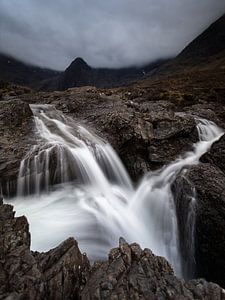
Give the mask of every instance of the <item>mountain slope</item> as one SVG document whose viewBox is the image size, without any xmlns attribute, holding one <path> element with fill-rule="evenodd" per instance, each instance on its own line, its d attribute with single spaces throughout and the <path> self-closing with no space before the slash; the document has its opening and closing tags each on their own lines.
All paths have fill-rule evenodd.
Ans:
<svg viewBox="0 0 225 300">
<path fill-rule="evenodd" d="M 225 52 L 225 14 L 215 22 L 208 27 L 204 32 L 195 39 L 174 59 L 170 61 L 160 68 L 156 73 L 159 74 L 178 72 L 195 67 L 202 67 L 208 64 L 212 65 L 212 63 L 219 63 L 224 64 Z"/>
<path fill-rule="evenodd" d="M 91 68 L 83 59 L 79 58 L 75 59 L 67 69 L 58 78 L 58 83 L 53 85 L 55 88 L 57 85 L 59 90 L 65 90 L 72 87 L 77 87 L 87 85 L 93 85 L 97 87 L 106 88 L 110 87 L 123 86 L 135 81 L 142 80 L 149 77 L 150 80 L 153 74 L 160 75 L 170 75 L 178 73 L 184 73 L 194 69 L 198 71 L 203 68 L 211 70 L 220 69 L 225 65 L 225 14 L 212 24 L 201 34 L 188 45 L 176 58 L 169 60 L 160 60 L 141 68 L 106 69 L 99 69 Z"/>
<path fill-rule="evenodd" d="M 134 67 L 117 69 L 101 68 L 93 68 L 86 63 L 82 58 L 76 58 L 65 71 L 56 78 L 44 81 L 41 89 L 48 90 L 65 90 L 69 88 L 75 87 L 88 86 L 95 86 L 101 88 L 110 88 L 119 86 L 123 86 L 130 83 L 141 79 L 145 77 L 148 73 L 157 68 L 168 60 L 159 60 L 152 63 L 146 66 L 142 67 Z"/>
<path fill-rule="evenodd" d="M 35 88 L 37 88 L 42 80 L 58 75 L 61 72 L 53 71 L 48 69 L 44 69 L 26 64 L 11 57 L 7 56 L 3 54 L 0 54 L 0 80 L 5 81 L 16 84 L 28 86 Z"/>
<path fill-rule="evenodd" d="M 166 60 L 158 60 L 142 68 L 134 67 L 117 69 L 101 68 L 93 68 L 86 63 L 82 58 L 76 58 L 64 72 L 60 72 L 28 65 L 13 58 L 2 54 L 0 54 L 0 80 L 6 81 L 15 84 L 28 86 L 36 89 L 53 91 L 56 90 L 65 90 L 74 87 L 87 86 L 89 85 L 104 88 L 119 86 L 122 86 L 132 82 L 143 78 L 146 74 L 162 65 Z"/>
</svg>

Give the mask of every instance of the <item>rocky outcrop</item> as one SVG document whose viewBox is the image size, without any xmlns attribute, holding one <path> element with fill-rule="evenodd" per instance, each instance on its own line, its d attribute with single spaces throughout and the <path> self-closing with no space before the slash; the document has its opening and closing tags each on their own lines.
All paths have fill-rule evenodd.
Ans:
<svg viewBox="0 0 225 300">
<path fill-rule="evenodd" d="M 11 194 L 11 195 L 15 192 L 17 175 L 19 170 L 20 162 L 32 143 L 32 113 L 28 104 L 18 99 L 12 99 L 14 100 L 2 101 L 0 103 L 0 133 L 1 137 L 0 146 L 0 182 L 2 189 L 4 195 Z"/>
<path fill-rule="evenodd" d="M 169 299 L 225 299 L 225 292 L 213 283 L 208 283 L 203 279 L 186 282 L 174 276 L 173 271 L 168 263 L 164 258 L 155 256 L 149 249 L 142 250 L 138 244 L 134 244 L 128 245 L 125 241 L 121 240 L 118 248 L 112 249 L 109 254 L 108 262 L 97 263 L 92 267 L 86 284 L 81 292 L 81 299 L 85 300 L 94 299 Z"/>
<path fill-rule="evenodd" d="M 3 144 L 2 151 L 2 164 L 0 164 L 0 179 L 3 183 L 4 189 L 4 194 L 7 195 L 7 185 L 11 196 L 15 188 L 15 182 L 17 175 L 20 161 L 35 142 L 35 136 L 33 132 L 31 113 L 28 103 L 45 103 L 52 104 L 58 109 L 72 117 L 76 121 L 81 122 L 90 129 L 94 128 L 98 135 L 102 137 L 110 143 L 115 149 L 121 158 L 132 178 L 136 181 L 147 171 L 157 169 L 174 160 L 183 153 L 191 149 L 194 142 L 198 140 L 196 125 L 194 118 L 188 115 L 184 116 L 176 113 L 176 107 L 171 103 L 167 101 L 149 101 L 139 98 L 134 101 L 123 99 L 124 95 L 112 95 L 98 92 L 98 90 L 90 87 L 70 90 L 64 93 L 40 94 L 31 95 L 29 94 L 20 97 L 22 100 L 17 99 L 0 102 L 0 113 L 2 113 L 4 123 L 2 127 Z M 13 115 L 18 124 L 11 123 L 10 119 Z M 12 149 L 9 151 L 9 144 Z"/>
<path fill-rule="evenodd" d="M 225 281 L 224 277 L 225 271 L 225 258 L 224 254 L 225 244 L 225 175 L 220 169 L 208 163 L 204 163 L 190 168 L 186 174 L 187 180 L 181 177 L 176 180 L 176 185 L 182 187 L 181 192 L 176 194 L 177 211 L 180 230 L 181 243 L 183 243 L 183 254 L 190 255 L 187 252 L 189 248 L 186 242 L 189 238 L 186 241 L 187 233 L 185 236 L 185 224 L 191 224 L 185 222 L 186 218 L 182 214 L 185 210 L 187 215 L 190 199 L 189 195 L 193 194 L 193 189 L 195 189 L 196 195 L 196 204 L 195 202 L 196 217 L 195 221 L 196 223 L 194 235 L 195 241 L 195 253 L 197 276 L 203 277 L 220 285 L 225 286 Z"/>
<path fill-rule="evenodd" d="M 158 169 L 174 160 L 187 151 L 192 149 L 192 144 L 198 141 L 198 137 L 195 120 L 193 116 L 185 114 L 177 113 L 177 108 L 173 103 L 164 100 L 154 101 L 150 101 L 146 96 L 141 98 L 141 91 L 134 100 L 129 100 L 130 94 L 114 90 L 102 91 L 92 87 L 85 88 L 77 88 L 71 89 L 65 92 L 60 92 L 41 94 L 36 96 L 33 103 L 46 103 L 54 105 L 57 109 L 73 118 L 74 122 L 78 122 L 110 143 L 118 153 L 133 179 L 138 180 L 146 171 Z"/>
<path fill-rule="evenodd" d="M 172 106 L 169 102 L 163 101 L 144 103 L 135 103 L 130 101 L 125 104 L 129 107 L 118 112 L 118 110 L 105 113 L 94 120 L 96 128 L 101 128 L 101 132 L 106 135 L 107 138 L 117 151 L 128 170 L 134 180 L 139 179 L 146 171 L 158 169 L 174 160 L 185 152 L 192 149 L 193 143 L 197 142 L 198 138 L 196 127 L 196 123 L 193 117 L 189 116 L 183 116 L 175 113 Z"/>
<path fill-rule="evenodd" d="M 172 190 L 176 209 L 177 221 L 178 225 L 179 243 L 181 257 L 182 263 L 182 272 L 185 278 L 196 278 L 197 269 L 196 262 L 196 190 L 194 186 L 188 178 L 187 174 L 187 170 L 183 170 L 172 184 Z"/>
<path fill-rule="evenodd" d="M 220 140 L 214 143 L 211 148 L 206 154 L 201 157 L 201 161 L 203 162 L 207 162 L 218 167 L 224 174 L 225 172 L 225 135 L 223 135 L 220 139 Z"/>
<path fill-rule="evenodd" d="M 45 289 L 44 294 L 44 299 L 73 299 L 78 297 L 80 288 L 82 287 L 85 282 L 86 274 L 89 269 L 89 262 L 85 254 L 81 254 L 77 243 L 73 238 L 69 238 L 57 247 L 45 253 L 33 253 L 34 256 L 41 274 L 43 274 L 43 280 Z"/>
<path fill-rule="evenodd" d="M 9 205 L 3 204 L 1 199 L 0 206 L 0 299 L 73 299 L 77 297 L 80 286 L 82 286 L 82 276 L 84 279 L 85 270 L 89 268 L 89 263 L 86 257 L 80 253 L 76 241 L 72 238 L 68 239 L 56 248 L 46 253 L 34 253 L 30 251 L 30 241 L 29 226 L 25 217 L 14 218 L 13 206 Z"/>
<path fill-rule="evenodd" d="M 224 277 L 225 269 L 225 260 L 224 256 L 225 240 L 225 194 L 224 190 L 225 182 L 225 136 L 223 135 L 218 141 L 214 143 L 209 151 L 205 154 L 200 159 L 203 164 L 191 167 L 184 176 L 179 176 L 175 182 L 173 188 L 176 203 L 180 234 L 181 248 L 183 254 L 184 266 L 186 261 L 186 265 L 190 266 L 194 261 L 190 262 L 191 253 L 193 256 L 193 245 L 188 244 L 192 237 L 196 247 L 195 252 L 197 275 L 213 281 L 225 287 L 225 281 Z M 196 210 L 196 215 L 194 219 L 190 221 L 191 210 Z M 193 196 L 196 198 L 195 207 L 191 207 Z M 194 222 L 195 229 L 191 228 Z"/>
<path fill-rule="evenodd" d="M 70 238 L 57 247 L 45 253 L 34 252 L 30 251 L 30 241 L 29 226 L 25 217 L 21 217 L 15 218 L 12 205 L 3 204 L 1 199 L 0 204 L 0 299 L 44 299 L 118 299 L 225 299 L 225 293 L 217 284 L 209 283 L 202 279 L 186 282 L 174 276 L 173 271 L 168 263 L 164 258 L 155 256 L 149 249 L 142 250 L 139 245 L 133 244 L 129 245 L 121 238 L 119 247 L 111 250 L 109 254 L 109 259 L 105 262 L 96 262 L 91 268 L 86 256 L 79 251 L 76 241 L 72 238 Z"/>
</svg>

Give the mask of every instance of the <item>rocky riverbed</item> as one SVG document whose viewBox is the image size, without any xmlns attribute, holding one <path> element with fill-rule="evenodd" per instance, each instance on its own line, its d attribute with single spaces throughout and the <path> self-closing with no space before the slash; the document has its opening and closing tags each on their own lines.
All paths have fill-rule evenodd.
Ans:
<svg viewBox="0 0 225 300">
<path fill-rule="evenodd" d="M 214 88 L 205 87 L 198 84 L 198 88 L 192 86 L 191 90 L 183 89 L 184 83 L 180 84 L 168 80 L 162 84 L 156 81 L 146 87 L 144 83 L 131 87 L 108 90 L 103 90 L 90 87 L 70 89 L 66 91 L 49 93 L 35 92 L 29 89 L 8 85 L 2 85 L 0 107 L 1 123 L 0 132 L 1 136 L 0 151 L 0 180 L 4 198 L 16 194 L 16 181 L 21 160 L 29 149 L 35 144 L 33 120 L 29 104 L 43 103 L 53 105 L 76 122 L 83 124 L 103 138 L 109 141 L 119 154 L 127 169 L 135 182 L 139 180 L 141 175 L 148 171 L 159 169 L 192 148 L 193 143 L 197 142 L 196 117 L 202 117 L 213 121 L 225 129 L 225 101 L 221 83 L 214 84 Z M 46 253 L 30 252 L 30 241 L 29 226 L 25 217 L 15 218 L 12 206 L 0 203 L 0 256 L 0 299 L 152 299 L 225 299 L 224 291 L 217 285 L 201 279 L 189 281 L 181 280 L 174 276 L 171 268 L 164 258 L 155 256 L 150 250 L 143 250 L 136 244 L 129 245 L 122 239 L 118 248 L 111 250 L 108 261 L 96 263 L 91 267 L 86 256 L 81 253 L 75 240 L 70 238 L 54 249 Z M 201 277 L 225 287 L 225 263 L 224 259 L 225 237 L 225 196 L 224 192 L 225 180 L 225 146 L 224 136 L 213 145 L 210 151 L 201 158 L 201 164 L 191 167 L 185 175 L 185 181 L 182 175 L 174 183 L 183 188 L 176 196 L 181 206 L 177 206 L 177 213 L 183 209 L 187 200 L 182 192 L 195 188 L 197 193 L 196 220 L 196 251 L 195 256 L 197 268 L 196 277 Z"/>
<path fill-rule="evenodd" d="M 133 244 L 129 245 L 121 238 L 119 243 L 119 247 L 111 250 L 108 257 L 108 261 L 104 262 L 97 262 L 91 266 L 86 255 L 81 253 L 76 242 L 73 238 L 69 238 L 56 248 L 44 253 L 34 252 L 30 251 L 30 239 L 29 226 L 25 217 L 15 218 L 12 205 L 3 204 L 1 199 L 0 207 L 0 299 L 97 299 L 213 299 L 225 299 L 225 294 L 224 290 L 214 283 L 210 283 L 202 279 L 194 280 L 186 282 L 174 276 L 172 268 L 164 258 L 155 256 L 149 249 L 142 250 L 138 244 Z"/>
</svg>

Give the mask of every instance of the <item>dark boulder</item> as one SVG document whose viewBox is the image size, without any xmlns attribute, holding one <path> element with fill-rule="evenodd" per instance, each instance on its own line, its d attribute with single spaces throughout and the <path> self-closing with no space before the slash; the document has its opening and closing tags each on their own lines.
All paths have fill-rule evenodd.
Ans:
<svg viewBox="0 0 225 300">
<path fill-rule="evenodd" d="M 118 153 L 130 174 L 134 180 L 138 180 L 146 171 L 158 169 L 174 160 L 187 151 L 191 150 L 193 143 L 198 142 L 198 134 L 196 128 L 196 123 L 194 117 L 180 113 L 176 113 L 176 106 L 168 101 L 151 101 L 143 96 L 132 100 L 123 99 L 124 94 L 117 93 L 106 95 L 105 91 L 99 94 L 97 90 L 90 90 L 79 89 L 71 89 L 64 93 L 66 97 L 59 99 L 64 94 L 57 94 L 61 96 L 52 102 L 57 108 L 68 114 L 75 119 L 79 120 L 92 130 L 94 128 L 97 134 L 102 137 L 110 143 Z"/>
<path fill-rule="evenodd" d="M 223 135 L 218 141 L 213 144 L 211 148 L 206 154 L 201 157 L 201 161 L 203 162 L 207 162 L 213 165 L 218 167 L 224 174 L 225 172 L 225 135 Z"/>
<path fill-rule="evenodd" d="M 30 251 L 30 239 L 29 226 L 25 217 L 14 218 L 13 206 L 4 204 L 0 200 L 0 299 L 76 299 L 79 289 L 82 284 L 81 278 L 84 278 L 85 270 L 89 268 L 89 263 L 86 257 L 80 253 L 76 241 L 72 238 L 65 241 L 62 244 L 46 253 L 34 253 Z"/>
<path fill-rule="evenodd" d="M 172 189 L 176 210 L 179 234 L 179 243 L 182 262 L 182 273 L 186 279 L 195 278 L 197 270 L 196 269 L 196 252 L 196 214 L 196 190 L 193 184 L 187 179 L 186 174 L 186 170 L 185 169 L 175 180 L 172 185 Z"/>
<path fill-rule="evenodd" d="M 195 221 L 196 225 L 195 230 L 195 242 L 196 248 L 195 253 L 197 273 L 197 276 L 203 277 L 207 280 L 215 282 L 225 287 L 225 254 L 224 256 L 225 243 L 225 175 L 220 169 L 208 163 L 204 163 L 196 166 L 192 166 L 188 171 L 186 175 L 188 181 L 181 178 L 177 179 L 176 184 L 182 187 L 182 192 L 175 195 L 177 207 L 178 217 L 181 232 L 183 235 L 185 226 L 191 226 L 191 220 L 188 220 L 182 212 L 186 210 L 186 216 L 187 214 L 187 205 L 190 193 L 191 194 L 195 188 L 196 193 L 196 217 Z M 188 239 L 187 235 L 183 236 L 183 240 Z"/>
<path fill-rule="evenodd" d="M 158 107 L 153 103 L 149 103 L 148 107 L 144 107 L 149 110 L 144 113 L 139 111 L 131 111 L 111 112 L 104 116 L 101 123 L 101 130 L 117 151 L 132 177 L 135 180 L 139 179 L 146 171 L 158 169 L 174 160 L 187 151 L 192 149 L 192 144 L 198 141 L 198 136 L 196 128 L 196 124 L 194 118 L 190 116 L 180 116 L 165 107 L 161 107 L 159 101 Z"/>
<path fill-rule="evenodd" d="M 32 142 L 32 134 L 33 130 L 32 121 L 32 112 L 28 104 L 18 99 L 13 100 L 3 101 L 0 102 L 0 133 L 1 137 L 0 144 L 0 182 L 2 189 L 4 195 L 11 195 L 15 193 L 16 187 L 16 181 L 19 169 L 20 162 L 30 147 L 30 145 Z"/>
<path fill-rule="evenodd" d="M 20 299 L 25 296 L 29 299 L 38 299 L 38 297 L 42 297 L 44 293 L 43 277 L 37 266 L 36 260 L 35 260 L 30 251 L 30 241 L 29 226 L 25 217 L 14 218 L 13 206 L 9 205 L 3 205 L 0 202 L 0 299 L 4 299 L 7 297 L 12 297 L 8 299 Z"/>
</svg>

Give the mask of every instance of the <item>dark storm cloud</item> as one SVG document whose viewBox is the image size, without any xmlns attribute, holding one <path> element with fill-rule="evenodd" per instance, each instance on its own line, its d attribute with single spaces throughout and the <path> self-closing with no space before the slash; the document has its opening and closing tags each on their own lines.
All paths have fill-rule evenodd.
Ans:
<svg viewBox="0 0 225 300">
<path fill-rule="evenodd" d="M 219 0 L 98 0 L 0 0 L 0 51 L 11 55 L 31 63 L 56 69 L 64 69 L 76 56 L 81 56 L 92 66 L 117 67 L 138 64 L 143 64 L 162 57 L 174 56 L 181 50 L 196 36 L 225 11 L 225 0 Z"/>
</svg>

